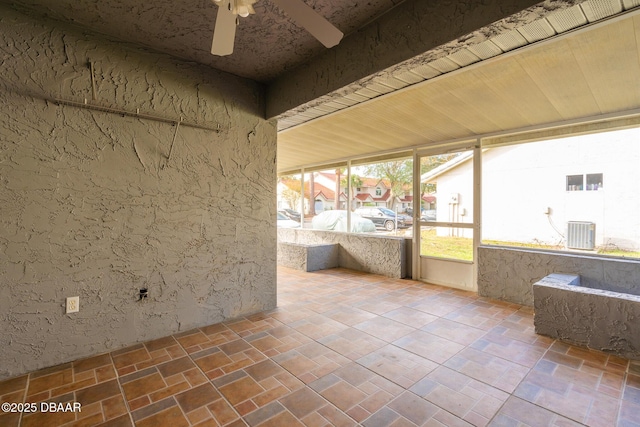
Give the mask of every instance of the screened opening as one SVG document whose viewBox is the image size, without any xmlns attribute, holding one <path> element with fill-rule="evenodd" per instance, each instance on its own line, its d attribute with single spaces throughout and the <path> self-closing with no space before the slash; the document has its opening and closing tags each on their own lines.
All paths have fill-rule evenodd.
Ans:
<svg viewBox="0 0 640 427">
<path fill-rule="evenodd" d="M 640 128 L 635 128 L 483 149 L 482 157 L 482 243 L 487 244 L 582 252 L 636 258 L 640 257 L 640 195 L 635 188 L 640 179 Z M 604 180 L 606 176 L 608 186 L 605 192 Z M 567 174 L 568 169 L 576 172 Z"/>
<path fill-rule="evenodd" d="M 473 150 L 466 150 L 458 152 L 421 157 L 420 163 L 421 177 L 421 232 L 420 255 L 424 256 L 469 261 L 473 261 L 473 228 L 445 226 L 441 223 L 454 224 L 473 224 L 474 191 L 473 178 Z"/>
</svg>

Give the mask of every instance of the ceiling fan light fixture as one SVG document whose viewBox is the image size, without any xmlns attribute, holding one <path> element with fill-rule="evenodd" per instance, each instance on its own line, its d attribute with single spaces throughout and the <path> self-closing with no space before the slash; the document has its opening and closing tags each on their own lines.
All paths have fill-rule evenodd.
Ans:
<svg viewBox="0 0 640 427">
<path fill-rule="evenodd" d="M 218 5 L 218 10 L 212 43 L 211 54 L 219 56 L 225 56 L 233 53 L 233 49 L 236 29 L 239 24 L 239 17 L 245 17 L 256 12 L 252 6 L 257 0 L 211 0 Z M 293 20 L 295 24 L 304 28 L 327 48 L 335 47 L 343 37 L 343 33 L 301 0 L 271 0 Z"/>
<path fill-rule="evenodd" d="M 236 0 L 233 12 L 238 15 L 242 17 L 246 17 L 250 14 L 254 14 L 255 12 L 252 5 L 258 0 Z"/>
</svg>

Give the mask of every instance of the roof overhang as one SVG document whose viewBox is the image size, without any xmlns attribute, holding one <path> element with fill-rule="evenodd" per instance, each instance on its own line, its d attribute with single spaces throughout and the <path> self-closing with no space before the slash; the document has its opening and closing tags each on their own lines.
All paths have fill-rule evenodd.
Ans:
<svg viewBox="0 0 640 427">
<path fill-rule="evenodd" d="M 488 59 L 474 63 L 334 112 L 280 131 L 278 137 L 278 171 L 283 172 L 318 165 L 443 143 L 557 125 L 586 118 L 613 117 L 640 111 L 640 10 L 634 9 L 608 19 L 554 36 Z"/>
</svg>

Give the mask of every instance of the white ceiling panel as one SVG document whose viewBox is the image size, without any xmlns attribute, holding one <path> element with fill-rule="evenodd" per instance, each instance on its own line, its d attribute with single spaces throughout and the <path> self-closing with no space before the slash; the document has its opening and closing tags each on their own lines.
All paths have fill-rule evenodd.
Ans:
<svg viewBox="0 0 640 427">
<path fill-rule="evenodd" d="M 640 109 L 640 13 L 633 14 L 550 39 L 544 42 L 443 74 L 399 90 L 279 132 L 278 141 L 278 169 L 282 171 L 360 156 L 374 155 L 380 152 L 407 148 L 501 132 L 515 131 L 533 126 L 543 126 L 559 122 Z M 418 67 L 422 71 L 438 72 L 429 64 Z M 417 75 L 413 69 L 410 75 Z"/>
<path fill-rule="evenodd" d="M 549 22 L 545 19 L 540 19 L 529 24 L 525 25 L 518 29 L 518 30 L 525 38 L 529 43 L 533 43 L 537 41 L 546 39 L 556 34 L 554 29 Z"/>
<path fill-rule="evenodd" d="M 561 33 L 578 27 L 587 24 L 587 19 L 582 10 L 579 4 L 549 15 L 547 19 L 557 33 Z"/>
<path fill-rule="evenodd" d="M 581 4 L 581 6 L 589 22 L 594 22 L 621 12 L 623 8 L 621 0 L 589 0 Z"/>
</svg>

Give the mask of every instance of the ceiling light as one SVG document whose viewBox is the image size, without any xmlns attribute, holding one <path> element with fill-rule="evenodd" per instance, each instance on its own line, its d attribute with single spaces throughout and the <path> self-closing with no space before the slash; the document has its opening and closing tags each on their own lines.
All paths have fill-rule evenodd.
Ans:
<svg viewBox="0 0 640 427">
<path fill-rule="evenodd" d="M 247 17 L 249 15 L 249 11 L 248 7 L 243 5 L 239 5 L 237 8 L 237 12 L 239 16 L 243 17 Z"/>
<path fill-rule="evenodd" d="M 242 17 L 246 17 L 255 12 L 253 8 L 252 4 L 258 0 L 235 0 L 235 6 L 233 9 L 233 13 Z"/>
</svg>

